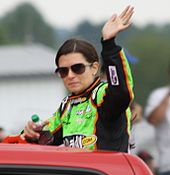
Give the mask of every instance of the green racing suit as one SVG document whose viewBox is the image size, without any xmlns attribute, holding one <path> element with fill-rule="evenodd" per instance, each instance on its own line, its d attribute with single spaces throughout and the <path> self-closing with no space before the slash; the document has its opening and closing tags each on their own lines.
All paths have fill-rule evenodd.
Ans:
<svg viewBox="0 0 170 175">
<path fill-rule="evenodd" d="M 124 53 L 123 49 L 115 44 L 114 38 L 106 41 L 102 41 L 102 50 L 101 54 L 102 56 L 102 60 L 105 66 L 108 82 L 102 82 L 98 76 L 95 80 L 85 91 L 78 95 L 71 94 L 64 98 L 59 108 L 49 120 L 49 124 L 48 127 L 53 134 L 54 138 L 53 144 L 56 145 L 64 144 L 66 146 L 82 148 L 95 149 L 99 149 L 116 151 L 127 152 L 128 150 L 128 144 L 130 129 L 130 123 L 131 115 L 129 107 L 130 102 L 133 100 L 133 82 L 130 68 L 125 54 Z"/>
</svg>

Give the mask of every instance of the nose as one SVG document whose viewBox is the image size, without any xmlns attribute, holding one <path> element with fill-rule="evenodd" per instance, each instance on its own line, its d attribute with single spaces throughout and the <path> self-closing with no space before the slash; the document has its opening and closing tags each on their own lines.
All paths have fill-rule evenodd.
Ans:
<svg viewBox="0 0 170 175">
<path fill-rule="evenodd" d="M 67 76 L 68 78 L 72 78 L 75 77 L 75 74 L 70 68 Z"/>
</svg>

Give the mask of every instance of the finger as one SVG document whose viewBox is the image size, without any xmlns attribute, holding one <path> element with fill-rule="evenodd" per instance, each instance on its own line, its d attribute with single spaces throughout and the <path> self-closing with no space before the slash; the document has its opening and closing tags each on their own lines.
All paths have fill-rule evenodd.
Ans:
<svg viewBox="0 0 170 175">
<path fill-rule="evenodd" d="M 123 25 L 127 25 L 127 24 L 131 23 L 130 20 L 134 12 L 135 11 L 131 11 L 131 13 L 129 13 L 126 15 L 127 16 L 122 19 L 122 23 Z"/>
<path fill-rule="evenodd" d="M 37 127 L 36 126 L 33 122 L 29 121 L 25 127 L 24 132 L 27 137 L 34 138 L 39 138 L 39 133 L 38 133 L 35 131 L 33 130 Z"/>
<path fill-rule="evenodd" d="M 119 16 L 121 18 L 123 18 L 127 11 L 129 10 L 130 6 L 131 5 L 128 5 Z"/>
<path fill-rule="evenodd" d="M 130 19 L 131 15 L 132 16 L 134 12 L 134 7 L 130 7 L 132 8 L 129 8 L 125 15 L 122 17 L 122 20 L 125 20 Z"/>
<path fill-rule="evenodd" d="M 132 23 L 133 22 L 128 22 L 128 23 L 124 25 L 124 29 L 128 28 Z"/>
<path fill-rule="evenodd" d="M 126 20 L 129 22 L 134 12 L 132 12 L 132 13 L 128 15 Z"/>
<path fill-rule="evenodd" d="M 48 119 L 44 121 L 43 120 L 42 127 L 43 127 L 49 124 L 49 120 Z"/>
<path fill-rule="evenodd" d="M 38 134 L 37 136 L 36 133 L 33 131 L 32 131 L 26 127 L 25 127 L 24 131 L 25 135 L 25 137 L 30 138 L 34 139 L 32 138 L 38 138 Z"/>
<path fill-rule="evenodd" d="M 20 135 L 20 138 L 23 140 L 27 139 L 25 137 L 25 133 L 24 133 Z"/>
<path fill-rule="evenodd" d="M 113 14 L 109 20 L 112 21 L 114 21 L 116 19 L 117 15 L 115 14 Z"/>
<path fill-rule="evenodd" d="M 29 121 L 26 126 L 28 129 L 29 130 L 35 130 L 37 126 L 36 125 L 34 122 L 30 121 Z"/>
</svg>

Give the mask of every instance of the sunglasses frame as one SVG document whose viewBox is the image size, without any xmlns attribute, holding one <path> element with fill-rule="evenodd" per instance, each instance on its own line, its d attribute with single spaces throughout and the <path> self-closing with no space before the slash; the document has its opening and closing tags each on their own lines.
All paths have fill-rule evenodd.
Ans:
<svg viewBox="0 0 170 175">
<path fill-rule="evenodd" d="M 89 66 L 90 68 L 93 64 L 94 63 L 87 64 L 87 65 L 83 63 L 78 63 L 74 64 L 68 67 L 58 67 L 55 71 L 56 75 L 57 74 L 62 78 L 64 78 L 68 76 L 69 72 L 70 68 L 72 72 L 78 75 L 83 74 L 85 72 L 86 68 L 87 67 Z M 63 72 L 60 71 L 64 70 L 63 71 Z"/>
</svg>

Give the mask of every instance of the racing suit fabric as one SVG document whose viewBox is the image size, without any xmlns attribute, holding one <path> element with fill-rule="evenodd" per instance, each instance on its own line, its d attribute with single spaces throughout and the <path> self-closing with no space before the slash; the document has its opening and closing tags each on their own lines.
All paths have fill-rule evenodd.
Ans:
<svg viewBox="0 0 170 175">
<path fill-rule="evenodd" d="M 131 73 L 129 65 L 123 50 L 121 47 L 116 45 L 113 38 L 105 41 L 102 40 L 102 52 L 101 52 L 103 63 L 105 64 L 108 82 L 102 82 L 98 77 L 85 91 L 78 95 L 71 94 L 64 98 L 58 110 L 54 113 L 53 117 L 49 118 L 49 123 L 48 127 L 54 136 L 54 144 L 59 145 L 64 143 L 65 146 L 93 149 L 99 149 L 116 151 L 127 152 L 128 150 L 128 143 L 130 128 L 130 120 L 131 114 L 128 106 L 133 99 L 133 82 Z"/>
</svg>

